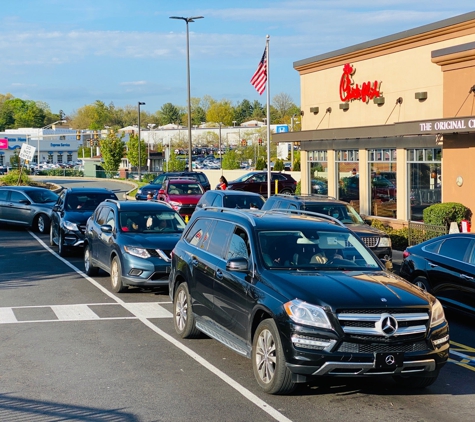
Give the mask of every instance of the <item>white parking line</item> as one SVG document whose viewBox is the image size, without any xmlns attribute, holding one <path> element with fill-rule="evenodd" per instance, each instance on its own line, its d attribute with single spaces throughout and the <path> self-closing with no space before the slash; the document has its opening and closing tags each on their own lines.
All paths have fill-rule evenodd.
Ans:
<svg viewBox="0 0 475 422">
<path fill-rule="evenodd" d="M 255 405 L 278 421 L 285 422 L 292 422 L 287 417 L 245 388 L 226 374 L 207 361 L 191 349 L 181 343 L 173 337 L 167 334 L 145 318 L 137 316 L 139 320 L 163 338 L 181 350 L 204 367 L 213 373 Z M 88 276 L 66 260 L 57 254 L 39 238 L 33 232 L 29 232 L 44 248 L 63 262 L 74 271 L 86 279 L 105 294 L 113 299 L 125 307 L 128 305 L 125 302 L 110 292 L 98 283 L 92 278 Z"/>
</svg>

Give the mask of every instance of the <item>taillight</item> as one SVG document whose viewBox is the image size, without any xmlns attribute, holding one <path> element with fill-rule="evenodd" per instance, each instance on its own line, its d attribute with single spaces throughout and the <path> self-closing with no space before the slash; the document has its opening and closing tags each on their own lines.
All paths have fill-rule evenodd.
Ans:
<svg viewBox="0 0 475 422">
<path fill-rule="evenodd" d="M 403 259 L 405 259 L 410 256 L 410 252 L 406 249 L 405 251 L 404 249 L 403 255 Z"/>
</svg>

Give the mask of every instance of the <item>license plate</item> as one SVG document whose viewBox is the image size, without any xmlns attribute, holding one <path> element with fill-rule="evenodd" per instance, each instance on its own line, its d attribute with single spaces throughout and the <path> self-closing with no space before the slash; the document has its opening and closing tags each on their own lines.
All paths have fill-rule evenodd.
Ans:
<svg viewBox="0 0 475 422">
<path fill-rule="evenodd" d="M 375 353 L 375 368 L 380 369 L 394 369 L 397 367 L 401 367 L 403 364 L 404 353 L 400 352 L 395 353 Z"/>
</svg>

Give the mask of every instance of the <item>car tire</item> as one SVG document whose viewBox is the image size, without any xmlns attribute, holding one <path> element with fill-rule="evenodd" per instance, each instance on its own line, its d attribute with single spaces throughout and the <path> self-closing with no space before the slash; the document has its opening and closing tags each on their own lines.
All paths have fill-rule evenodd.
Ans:
<svg viewBox="0 0 475 422">
<path fill-rule="evenodd" d="M 45 233 L 48 231 L 50 224 L 50 220 L 48 216 L 44 214 L 39 214 L 36 219 L 35 222 L 34 227 L 35 225 L 34 230 L 39 232 L 40 233 Z"/>
<path fill-rule="evenodd" d="M 422 389 L 427 387 L 433 384 L 437 379 L 439 374 L 439 370 L 437 370 L 432 372 L 425 376 L 403 376 L 397 375 L 393 376 L 394 381 L 400 386 L 405 388 L 414 389 Z"/>
<path fill-rule="evenodd" d="M 269 394 L 287 394 L 294 390 L 295 384 L 292 380 L 292 376 L 291 371 L 287 368 L 279 332 L 273 319 L 265 319 L 259 325 L 254 335 L 252 351 L 252 362 L 254 375 L 259 385 L 263 391 Z"/>
<path fill-rule="evenodd" d="M 99 268 L 92 265 L 91 257 L 91 253 L 90 246 L 86 244 L 84 252 L 84 261 L 85 273 L 89 276 L 94 276 L 98 274 L 99 270 Z"/>
<path fill-rule="evenodd" d="M 288 189 L 283 189 L 280 193 L 284 195 L 292 195 L 292 191 Z"/>
<path fill-rule="evenodd" d="M 422 276 L 419 276 L 414 279 L 413 284 L 414 284 L 419 287 L 423 290 L 428 292 L 431 293 L 432 291 L 428 282 L 427 278 L 426 278 Z"/>
<path fill-rule="evenodd" d="M 53 226 L 51 223 L 50 228 L 50 233 L 49 240 L 50 246 L 55 246 L 56 244 L 54 240 L 54 233 Z"/>
<path fill-rule="evenodd" d="M 127 290 L 127 286 L 124 285 L 122 279 L 122 272 L 120 260 L 118 256 L 116 256 L 112 259 L 110 272 L 111 286 L 112 291 L 116 293 L 121 293 Z"/>
<path fill-rule="evenodd" d="M 60 231 L 58 235 L 58 254 L 62 257 L 63 257 L 67 256 L 68 252 L 68 248 L 64 245 L 64 236 L 61 231 Z"/>
<path fill-rule="evenodd" d="M 175 330 L 180 337 L 184 339 L 189 338 L 195 338 L 200 336 L 200 331 L 196 328 L 195 321 L 192 310 L 191 298 L 189 292 L 188 287 L 186 283 L 181 283 L 178 287 L 175 292 L 173 304 L 173 313 Z"/>
</svg>

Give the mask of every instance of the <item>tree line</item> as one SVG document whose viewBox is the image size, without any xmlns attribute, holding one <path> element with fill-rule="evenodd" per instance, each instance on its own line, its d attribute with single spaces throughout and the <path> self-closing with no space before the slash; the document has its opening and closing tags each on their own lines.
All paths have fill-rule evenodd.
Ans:
<svg viewBox="0 0 475 422">
<path fill-rule="evenodd" d="M 128 105 L 122 108 L 115 106 L 112 102 L 108 105 L 102 101 L 97 100 L 92 104 L 85 105 L 67 116 L 61 109 L 56 113 L 52 112 L 48 104 L 44 102 L 16 98 L 11 94 L 0 94 L 0 131 L 24 127 L 41 128 L 60 120 L 66 120 L 72 129 L 79 129 L 100 130 L 107 128 L 115 130 L 128 126 L 138 125 L 138 107 L 134 105 Z M 217 100 L 208 95 L 201 98 L 191 98 L 191 121 L 193 126 L 200 126 L 203 122 L 227 126 L 238 126 L 247 121 L 252 120 L 262 121 L 266 118 L 267 110 L 267 105 L 256 100 L 252 102 L 246 99 L 234 104 L 228 99 Z M 158 110 L 153 113 L 140 108 L 141 127 L 156 127 L 172 124 L 187 126 L 188 122 L 188 107 L 166 103 Z M 292 124 L 292 116 L 300 116 L 300 108 L 296 105 L 288 94 L 280 93 L 273 97 L 270 107 L 271 124 Z M 296 119 L 294 125 L 294 130 L 301 130 Z"/>
</svg>

